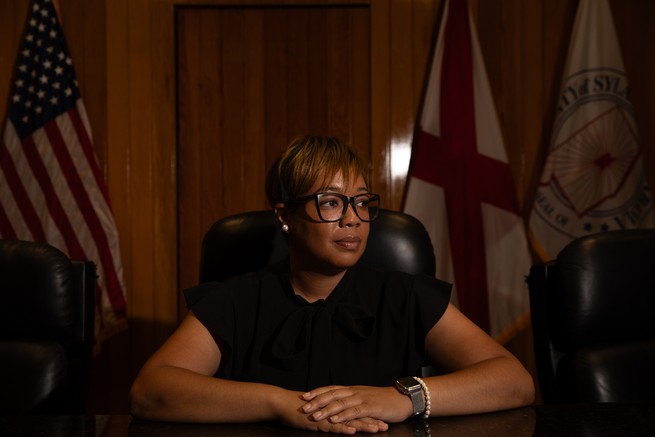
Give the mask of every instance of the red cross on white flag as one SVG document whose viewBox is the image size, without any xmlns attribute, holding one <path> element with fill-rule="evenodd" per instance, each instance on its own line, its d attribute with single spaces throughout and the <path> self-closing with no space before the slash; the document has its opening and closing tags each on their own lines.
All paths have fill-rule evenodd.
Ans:
<svg viewBox="0 0 655 437">
<path fill-rule="evenodd" d="M 414 147 L 404 211 L 420 219 L 430 234 L 435 250 L 438 277 L 454 283 L 455 301 L 462 312 L 499 341 L 507 340 L 519 327 L 527 322 L 528 296 L 524 280 L 531 263 L 524 226 L 520 216 L 516 190 L 510 169 L 475 29 L 471 22 L 466 0 L 451 0 L 446 3 L 432 63 L 418 137 L 414 139 Z"/>
</svg>

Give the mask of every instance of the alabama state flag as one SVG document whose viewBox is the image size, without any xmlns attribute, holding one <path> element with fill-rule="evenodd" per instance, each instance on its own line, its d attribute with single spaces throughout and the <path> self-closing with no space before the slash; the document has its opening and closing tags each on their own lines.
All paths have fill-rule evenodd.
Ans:
<svg viewBox="0 0 655 437">
<path fill-rule="evenodd" d="M 463 313 L 501 342 L 507 339 L 527 321 L 528 295 L 524 279 L 529 270 L 531 263 L 524 225 L 520 215 L 516 189 L 510 169 L 475 29 L 465 0 L 450 0 L 445 3 L 417 135 L 414 140 L 404 211 L 418 218 L 430 234 L 435 250 L 438 277 L 454 283 L 454 301 Z"/>
</svg>

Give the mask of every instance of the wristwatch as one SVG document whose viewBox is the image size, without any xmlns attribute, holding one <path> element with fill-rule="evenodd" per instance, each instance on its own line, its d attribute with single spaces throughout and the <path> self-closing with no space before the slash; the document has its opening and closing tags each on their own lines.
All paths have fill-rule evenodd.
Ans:
<svg viewBox="0 0 655 437">
<path fill-rule="evenodd" d="M 396 380 L 396 387 L 401 393 L 409 396 L 412 402 L 413 410 L 413 415 L 420 415 L 425 409 L 425 400 L 421 384 L 419 382 L 415 377 L 404 377 Z"/>
</svg>

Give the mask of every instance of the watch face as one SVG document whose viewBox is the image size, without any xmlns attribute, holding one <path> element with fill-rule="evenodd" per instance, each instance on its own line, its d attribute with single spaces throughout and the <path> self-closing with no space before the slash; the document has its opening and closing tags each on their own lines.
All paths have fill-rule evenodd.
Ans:
<svg viewBox="0 0 655 437">
<path fill-rule="evenodd" d="M 422 389 L 420 384 L 415 378 L 411 377 L 404 377 L 397 380 L 397 385 L 403 389 L 409 392 Z"/>
</svg>

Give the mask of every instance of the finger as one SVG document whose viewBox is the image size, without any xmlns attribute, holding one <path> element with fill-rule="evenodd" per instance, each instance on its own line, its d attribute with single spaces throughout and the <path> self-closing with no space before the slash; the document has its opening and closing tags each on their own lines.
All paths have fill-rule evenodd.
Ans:
<svg viewBox="0 0 655 437">
<path fill-rule="evenodd" d="M 388 430 L 388 424 L 382 421 L 376 419 L 370 418 L 362 418 L 348 421 L 341 424 L 350 428 L 355 428 L 358 432 L 375 433 Z"/>
<path fill-rule="evenodd" d="M 343 399 L 353 395 L 353 391 L 347 387 L 338 386 L 334 386 L 329 390 L 322 391 L 318 394 L 316 394 L 314 398 L 302 407 L 302 411 L 309 414 L 320 409 L 324 408 L 328 405 L 334 402 L 338 402 Z M 330 412 L 337 412 L 333 408 Z"/>
<path fill-rule="evenodd" d="M 356 405 L 351 398 L 337 398 L 325 405 L 320 409 L 311 414 L 312 419 L 317 420 L 321 420 L 335 415 L 343 412 L 343 411 L 352 407 L 356 409 Z M 357 414 L 351 414 L 348 418 L 358 418 Z"/>
<path fill-rule="evenodd" d="M 327 421 L 320 421 L 317 427 L 320 431 L 332 433 L 349 434 L 354 434 L 359 431 L 356 427 L 346 423 L 342 424 L 333 424 Z"/>
<path fill-rule="evenodd" d="M 302 398 L 306 400 L 310 400 L 315 398 L 317 396 L 335 389 L 344 388 L 344 386 L 330 385 L 332 386 L 326 386 L 317 388 L 310 391 L 302 394 Z"/>
<path fill-rule="evenodd" d="M 348 422 L 351 427 L 353 422 L 361 424 L 358 428 L 359 431 L 368 432 L 379 432 L 388 431 L 389 425 L 384 421 L 372 418 L 363 418 Z"/>
<path fill-rule="evenodd" d="M 337 424 L 333 424 L 325 421 L 318 422 L 318 430 L 326 432 L 346 434 L 353 434 L 357 432 L 374 433 L 388 431 L 388 424 L 380 420 L 369 418 L 363 418 Z"/>
<path fill-rule="evenodd" d="M 333 423 L 342 423 L 362 416 L 362 410 L 356 407 L 355 408 L 351 408 L 343 410 L 339 413 L 329 416 L 329 420 Z"/>
</svg>

